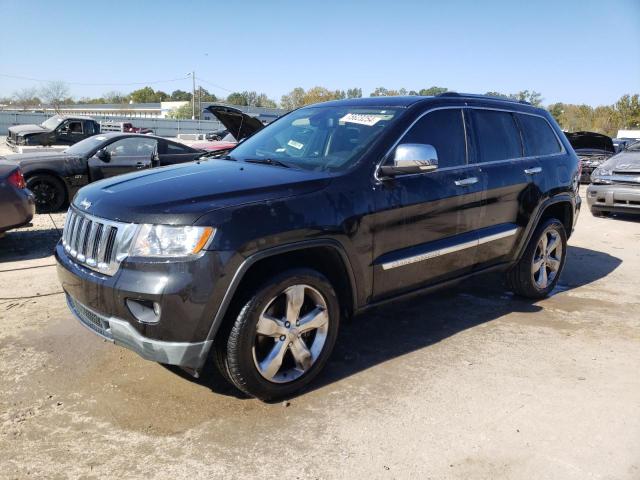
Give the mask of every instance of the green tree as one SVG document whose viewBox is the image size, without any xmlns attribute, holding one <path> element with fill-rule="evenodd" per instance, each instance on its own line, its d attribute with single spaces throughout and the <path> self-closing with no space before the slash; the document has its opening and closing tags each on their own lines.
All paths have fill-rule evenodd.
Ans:
<svg viewBox="0 0 640 480">
<path fill-rule="evenodd" d="M 192 107 L 191 103 L 186 103 L 179 107 L 173 109 L 167 113 L 167 118 L 176 119 L 192 119 Z"/>
<path fill-rule="evenodd" d="M 227 98 L 227 103 L 234 105 L 246 106 L 248 105 L 246 97 L 241 93 L 239 92 L 232 92 Z"/>
<path fill-rule="evenodd" d="M 625 94 L 617 101 L 614 107 L 618 113 L 620 121 L 620 129 L 631 129 L 640 127 L 640 102 L 638 93 L 633 95 Z"/>
<path fill-rule="evenodd" d="M 103 94 L 103 98 L 105 103 L 116 104 L 123 104 L 128 103 L 129 99 L 129 95 L 127 95 L 121 92 L 115 91 L 110 91 Z"/>
<path fill-rule="evenodd" d="M 36 88 L 24 88 L 20 90 L 13 93 L 12 98 L 12 103 L 24 109 L 40 105 L 42 102 L 38 96 L 38 92 Z"/>
<path fill-rule="evenodd" d="M 173 101 L 191 101 L 191 98 L 192 94 L 188 92 L 179 89 L 173 91 L 170 96 L 170 100 Z"/>
<path fill-rule="evenodd" d="M 159 102 L 156 92 L 153 88 L 149 87 L 143 87 L 138 90 L 134 90 L 129 96 L 134 103 L 152 103 Z"/>
<path fill-rule="evenodd" d="M 351 88 L 346 91 L 346 98 L 362 98 L 362 89 L 360 88 Z"/>
<path fill-rule="evenodd" d="M 300 87 L 296 87 L 288 94 L 281 96 L 281 107 L 286 110 L 293 110 L 301 107 L 305 104 L 304 101 L 305 93 L 306 93 L 304 89 Z"/>
<path fill-rule="evenodd" d="M 426 89 L 422 89 L 417 93 L 422 96 L 435 96 L 448 91 L 448 89 L 444 87 L 441 87 L 433 86 Z"/>
</svg>

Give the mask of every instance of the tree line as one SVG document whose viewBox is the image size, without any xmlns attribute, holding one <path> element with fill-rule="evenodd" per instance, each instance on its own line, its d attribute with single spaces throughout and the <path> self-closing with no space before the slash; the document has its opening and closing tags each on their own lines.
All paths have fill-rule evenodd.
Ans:
<svg viewBox="0 0 640 480">
<path fill-rule="evenodd" d="M 26 110 L 36 108 L 44 104 L 53 106 L 56 110 L 63 105 L 80 104 L 107 104 L 154 103 L 170 101 L 182 101 L 193 102 L 193 93 L 178 89 L 169 93 L 146 86 L 128 93 L 110 91 L 97 98 L 82 97 L 77 100 L 71 97 L 68 86 L 62 81 L 50 82 L 40 89 L 32 88 L 25 88 L 16 92 L 10 97 L 0 98 L 0 104 L 15 106 Z M 619 129 L 640 129 L 640 102 L 638 94 L 626 94 L 613 104 L 594 107 L 584 104 L 554 103 L 546 107 L 565 131 L 593 131 L 614 137 Z M 195 102 L 220 102 L 234 105 L 273 108 L 279 107 L 286 110 L 291 110 L 310 104 L 332 100 L 363 97 L 362 88 L 351 88 L 344 90 L 333 90 L 318 86 L 307 89 L 297 87 L 281 97 L 279 103 L 264 94 L 253 91 L 232 92 L 226 96 L 219 97 L 200 86 L 196 89 Z M 448 88 L 435 86 L 418 90 L 396 89 L 378 87 L 369 93 L 369 97 L 405 95 L 436 95 L 447 92 Z M 528 101 L 535 106 L 542 106 L 544 100 L 540 92 L 523 90 L 515 93 L 504 93 L 490 90 L 484 94 L 505 98 Z M 172 118 L 192 118 L 192 105 L 185 105 L 171 112 Z M 201 113 L 196 107 L 196 117 Z"/>
</svg>

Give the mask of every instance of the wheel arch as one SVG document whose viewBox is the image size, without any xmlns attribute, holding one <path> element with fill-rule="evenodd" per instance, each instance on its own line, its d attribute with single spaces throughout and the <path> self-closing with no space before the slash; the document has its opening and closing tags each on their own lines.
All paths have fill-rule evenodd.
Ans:
<svg viewBox="0 0 640 480">
<path fill-rule="evenodd" d="M 70 188 L 65 178 L 59 173 L 53 170 L 48 169 L 44 168 L 39 168 L 27 171 L 24 174 L 25 181 L 28 183 L 29 179 L 35 176 L 40 175 L 45 175 L 53 177 L 60 181 L 64 185 L 65 191 L 66 201 L 69 202 L 70 200 Z"/>
<path fill-rule="evenodd" d="M 522 257 L 537 226 L 543 221 L 549 218 L 556 218 L 562 222 L 565 228 L 567 238 L 570 237 L 573 229 L 574 215 L 574 203 L 571 196 L 567 194 L 565 195 L 559 195 L 548 199 L 540 205 L 533 219 L 528 226 L 525 235 L 523 235 L 521 242 L 517 251 L 516 262 Z"/>
<path fill-rule="evenodd" d="M 260 251 L 246 258 L 236 272 L 215 315 L 207 338 L 209 346 L 225 322 L 228 313 L 236 309 L 243 298 L 242 291 L 248 291 L 258 284 L 273 272 L 273 268 L 284 269 L 299 267 L 314 268 L 327 277 L 334 286 L 340 303 L 341 313 L 349 315 L 357 309 L 357 286 L 351 265 L 346 252 L 339 242 L 331 239 L 319 239 L 288 244 Z M 199 370 L 203 367 L 208 356 L 208 349 L 201 358 Z"/>
</svg>

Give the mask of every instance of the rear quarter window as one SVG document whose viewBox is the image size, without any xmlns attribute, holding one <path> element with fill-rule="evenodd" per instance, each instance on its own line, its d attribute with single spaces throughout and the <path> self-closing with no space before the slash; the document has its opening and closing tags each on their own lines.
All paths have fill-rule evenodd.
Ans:
<svg viewBox="0 0 640 480">
<path fill-rule="evenodd" d="M 525 153 L 526 156 L 540 156 L 553 154 L 561 152 L 561 146 L 556 136 L 548 122 L 543 118 L 538 116 L 522 114 L 517 114 L 518 120 L 521 126 Z"/>
</svg>

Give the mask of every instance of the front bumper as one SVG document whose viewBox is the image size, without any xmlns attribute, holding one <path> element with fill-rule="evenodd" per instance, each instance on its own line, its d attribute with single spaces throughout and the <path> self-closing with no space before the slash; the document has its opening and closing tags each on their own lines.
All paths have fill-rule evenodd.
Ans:
<svg viewBox="0 0 640 480">
<path fill-rule="evenodd" d="M 587 189 L 587 202 L 590 210 L 640 214 L 640 184 L 637 186 L 633 185 L 613 184 L 609 185 L 591 184 Z"/>
<path fill-rule="evenodd" d="M 72 312 L 84 325 L 100 336 L 132 350 L 147 359 L 198 371 L 203 366 L 212 343 L 212 324 L 220 303 L 217 294 L 221 269 L 218 252 L 208 252 L 194 260 L 178 262 L 130 262 L 125 259 L 112 277 L 88 269 L 76 263 L 67 254 L 59 242 L 55 250 L 58 275 Z M 127 304 L 132 300 L 159 304 L 161 314 L 158 323 L 146 323 L 135 316 Z"/>
<path fill-rule="evenodd" d="M 113 317 L 108 317 L 92 310 L 79 302 L 67 293 L 67 303 L 74 316 L 86 327 L 93 332 L 106 339 L 135 352 L 145 359 L 161 363 L 175 365 L 196 370 L 200 365 L 211 347 L 212 341 L 194 342 L 170 342 L 151 339 L 142 335 L 131 326 L 127 321 Z"/>
</svg>

